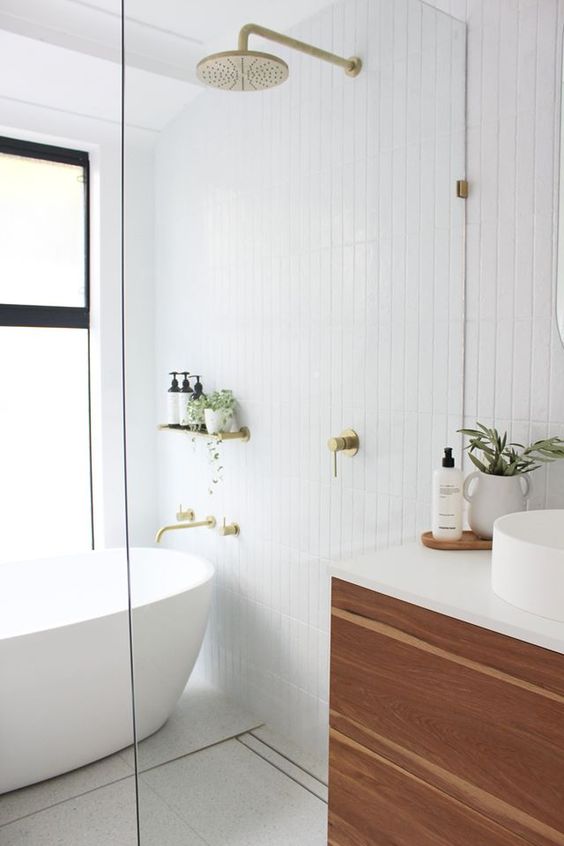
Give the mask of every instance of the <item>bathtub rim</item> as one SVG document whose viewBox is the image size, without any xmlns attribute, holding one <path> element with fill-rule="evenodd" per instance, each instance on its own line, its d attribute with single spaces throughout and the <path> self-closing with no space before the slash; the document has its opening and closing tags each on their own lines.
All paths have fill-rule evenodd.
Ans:
<svg viewBox="0 0 564 846">
<path fill-rule="evenodd" d="M 161 555 L 171 554 L 175 557 L 180 556 L 197 561 L 203 571 L 201 577 L 182 589 L 171 590 L 157 597 L 141 603 L 136 603 L 130 607 L 133 614 L 141 609 L 151 607 L 159 603 L 199 588 L 213 581 L 216 571 L 214 565 L 207 559 L 199 554 L 164 548 L 160 549 L 153 547 L 131 547 L 129 553 L 139 551 L 143 552 L 147 551 Z M 17 632 L 3 634 L 0 630 L 0 644 L 5 644 L 12 640 L 43 634 L 124 614 L 130 615 L 129 595 L 126 593 L 123 607 L 109 610 L 105 613 L 93 614 L 80 618 L 57 623 L 52 625 L 42 625 L 36 628 Z M 107 549 L 95 550 L 37 559 L 25 559 L 0 563 L 0 576 L 4 565 L 11 565 L 16 566 L 39 561 L 49 561 L 71 559 L 77 556 L 103 555 L 107 553 L 118 552 L 124 554 L 124 562 L 126 547 L 112 547 Z M 124 570 L 124 578 L 128 571 Z"/>
</svg>

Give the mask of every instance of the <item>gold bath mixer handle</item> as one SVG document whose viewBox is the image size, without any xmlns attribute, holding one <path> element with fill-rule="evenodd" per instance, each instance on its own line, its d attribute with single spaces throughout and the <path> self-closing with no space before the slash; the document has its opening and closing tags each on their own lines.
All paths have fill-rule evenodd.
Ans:
<svg viewBox="0 0 564 846">
<path fill-rule="evenodd" d="M 223 536 L 238 536 L 240 533 L 240 526 L 234 522 L 226 525 L 226 518 L 224 517 L 222 526 L 219 530 L 219 533 Z"/>
<path fill-rule="evenodd" d="M 352 457 L 358 453 L 360 442 L 357 434 L 353 429 L 349 428 L 341 432 L 340 436 L 329 438 L 327 445 L 332 454 L 333 475 L 336 479 L 338 474 L 337 459 L 337 455 L 340 451 L 345 455 Z"/>
<path fill-rule="evenodd" d="M 191 522 L 195 520 L 195 513 L 193 509 L 184 510 L 182 504 L 180 504 L 176 516 L 177 521 L 181 522 L 186 521 Z"/>
</svg>

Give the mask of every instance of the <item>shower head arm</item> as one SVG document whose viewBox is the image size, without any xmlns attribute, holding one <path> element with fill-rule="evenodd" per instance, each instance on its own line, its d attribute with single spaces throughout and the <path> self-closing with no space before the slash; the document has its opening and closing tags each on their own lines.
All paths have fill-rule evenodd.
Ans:
<svg viewBox="0 0 564 846">
<path fill-rule="evenodd" d="M 359 57 L 344 58 L 288 36 L 253 23 L 249 23 L 242 27 L 239 34 L 238 47 L 239 51 L 248 51 L 248 41 L 251 34 L 256 35 L 275 42 L 343 68 L 348 75 L 355 76 L 360 72 L 362 63 Z"/>
</svg>

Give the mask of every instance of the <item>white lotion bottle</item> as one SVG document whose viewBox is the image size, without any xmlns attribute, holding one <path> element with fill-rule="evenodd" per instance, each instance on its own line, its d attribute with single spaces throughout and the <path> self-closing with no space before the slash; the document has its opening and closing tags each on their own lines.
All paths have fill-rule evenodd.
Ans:
<svg viewBox="0 0 564 846">
<path fill-rule="evenodd" d="M 444 455 L 441 468 L 436 469 L 433 474 L 432 495 L 432 534 L 434 539 L 442 541 L 459 541 L 462 537 L 462 508 L 463 502 L 462 491 L 463 483 L 462 472 L 455 467 L 455 463 L 451 447 L 444 449 Z"/>
<path fill-rule="evenodd" d="M 180 389 L 177 378 L 178 372 L 171 372 L 169 375 L 173 376 L 171 385 L 167 393 L 167 422 L 168 426 L 177 427 L 180 423 L 180 405 L 179 407 Z"/>
</svg>

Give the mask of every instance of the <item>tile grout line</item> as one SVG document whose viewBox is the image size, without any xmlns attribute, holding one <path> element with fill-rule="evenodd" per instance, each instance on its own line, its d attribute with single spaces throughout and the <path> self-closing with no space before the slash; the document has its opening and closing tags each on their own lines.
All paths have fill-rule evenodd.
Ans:
<svg viewBox="0 0 564 846">
<path fill-rule="evenodd" d="M 22 815 L 4 823 L 0 823 L 0 829 L 5 828 L 9 826 L 45 812 L 75 800 L 80 799 L 99 790 L 109 787 L 127 780 L 133 778 L 134 774 L 133 769 L 130 774 L 118 778 L 97 786 L 85 791 L 55 802 L 39 809 Z M 39 782 L 35 784 L 40 784 L 43 782 Z"/>
<path fill-rule="evenodd" d="M 83 797 L 102 789 L 126 780 L 134 776 L 134 768 L 129 774 L 103 783 L 82 792 L 77 793 L 33 811 L 14 818 L 4 823 L 0 822 L 0 829 L 42 813 L 56 807 Z M 226 742 L 239 739 L 243 734 L 233 734 L 187 753 L 166 760 L 145 769 L 139 769 L 140 776 L 166 765 L 207 750 Z M 260 723 L 252 729 L 242 733 L 245 734 L 262 727 L 265 723 Z M 125 758 L 118 751 L 117 753 L 125 765 L 129 766 Z M 44 782 L 38 782 L 35 784 L 41 784 Z"/>
<path fill-rule="evenodd" d="M 230 741 L 237 740 L 244 734 L 248 733 L 252 730 L 248 730 L 242 733 L 233 734 L 194 750 L 174 757 L 153 765 L 144 769 L 140 769 L 139 774 L 142 775 L 153 771 L 158 768 L 178 761 L 191 756 L 208 750 Z M 266 724 L 262 723 L 253 728 L 260 728 Z"/>
</svg>

